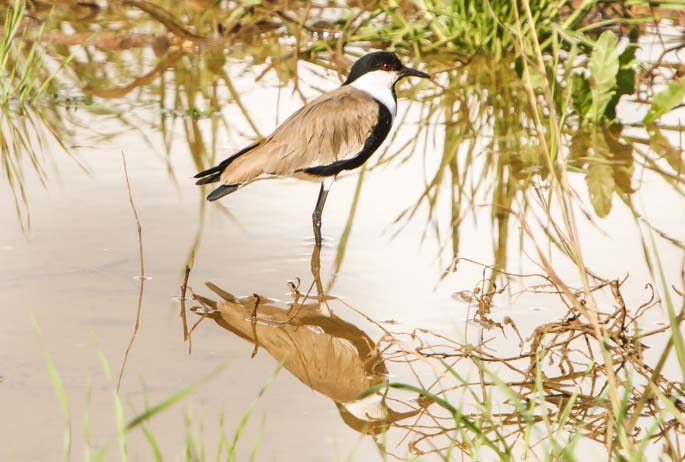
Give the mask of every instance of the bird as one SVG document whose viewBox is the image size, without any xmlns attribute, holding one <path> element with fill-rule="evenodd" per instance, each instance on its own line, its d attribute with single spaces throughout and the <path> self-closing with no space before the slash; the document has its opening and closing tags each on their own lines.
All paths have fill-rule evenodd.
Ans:
<svg viewBox="0 0 685 462">
<path fill-rule="evenodd" d="M 325 93 L 309 102 L 291 115 L 269 135 L 243 148 L 213 167 L 195 174 L 197 185 L 220 183 L 207 197 L 207 201 L 215 201 L 257 180 L 289 177 L 321 183 L 312 221 L 316 246 L 321 247 L 321 217 L 328 193 L 337 175 L 343 171 L 358 168 L 379 148 L 389 133 L 396 116 L 397 108 L 396 83 L 406 77 L 430 78 L 429 74 L 403 65 L 395 53 L 385 51 L 376 51 L 364 55 L 353 64 L 347 77 L 340 87 Z"/>
</svg>

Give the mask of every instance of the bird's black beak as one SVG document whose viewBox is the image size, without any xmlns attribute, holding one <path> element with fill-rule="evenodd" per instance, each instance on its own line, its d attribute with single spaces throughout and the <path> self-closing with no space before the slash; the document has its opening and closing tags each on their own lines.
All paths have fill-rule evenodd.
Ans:
<svg viewBox="0 0 685 462">
<path fill-rule="evenodd" d="M 426 78 L 430 78 L 432 77 L 428 74 L 424 72 L 411 68 L 404 66 L 406 67 L 403 67 L 400 73 L 402 77 L 415 77 Z"/>
</svg>

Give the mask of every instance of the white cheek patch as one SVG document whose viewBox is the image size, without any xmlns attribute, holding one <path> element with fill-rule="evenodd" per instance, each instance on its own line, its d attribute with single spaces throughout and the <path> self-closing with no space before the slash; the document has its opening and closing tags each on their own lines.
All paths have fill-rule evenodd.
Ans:
<svg viewBox="0 0 685 462">
<path fill-rule="evenodd" d="M 378 71 L 369 72 L 354 80 L 350 85 L 367 93 L 384 104 L 389 111 L 394 119 L 396 115 L 397 106 L 392 91 L 393 86 L 398 77 L 397 72 L 389 71 L 376 70 Z"/>
</svg>

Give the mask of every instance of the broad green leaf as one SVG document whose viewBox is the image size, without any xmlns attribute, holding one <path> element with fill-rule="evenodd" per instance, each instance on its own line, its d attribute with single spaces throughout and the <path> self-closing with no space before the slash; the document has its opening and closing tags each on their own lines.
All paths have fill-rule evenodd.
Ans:
<svg viewBox="0 0 685 462">
<path fill-rule="evenodd" d="M 587 172 L 586 179 L 591 202 L 595 211 L 599 217 L 603 217 L 607 216 L 611 208 L 612 196 L 615 190 L 615 186 L 614 172 L 610 160 L 610 153 L 603 134 L 601 130 L 595 130 L 591 135 L 593 156 L 591 157 Z"/>
<path fill-rule="evenodd" d="M 630 44 L 619 57 L 619 70 L 617 74 L 616 91 L 609 102 L 605 111 L 605 116 L 611 119 L 616 118 L 616 107 L 622 95 L 631 95 L 635 93 L 636 75 L 636 65 L 635 54 L 638 48 L 635 44 Z"/>
<path fill-rule="evenodd" d="M 653 98 L 651 107 L 643 121 L 645 123 L 651 123 L 678 105 L 682 103 L 685 96 L 685 78 L 680 78 L 664 90 L 655 95 Z"/>
<path fill-rule="evenodd" d="M 573 104 L 576 111 L 582 119 L 585 119 L 590 109 L 592 101 L 589 79 L 580 74 L 573 74 L 571 82 L 572 84 L 572 94 Z"/>
<path fill-rule="evenodd" d="M 592 103 L 588 115 L 588 121 L 596 123 L 600 122 L 604 115 L 605 110 L 608 104 L 615 92 L 616 82 L 616 78 L 619 68 L 619 57 L 617 49 L 617 39 L 613 32 L 609 31 L 605 31 L 598 39 L 593 49 L 589 64 L 591 79 L 590 83 L 592 98 Z"/>
<path fill-rule="evenodd" d="M 635 60 L 636 53 L 639 47 L 631 42 L 624 50 L 619 57 L 619 62 L 620 68 L 626 68 L 633 67 L 636 63 L 636 58 Z"/>
</svg>

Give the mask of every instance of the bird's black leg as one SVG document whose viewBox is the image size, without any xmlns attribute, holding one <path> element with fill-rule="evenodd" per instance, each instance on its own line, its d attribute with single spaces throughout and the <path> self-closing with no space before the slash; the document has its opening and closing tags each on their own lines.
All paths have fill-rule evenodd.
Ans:
<svg viewBox="0 0 685 462">
<path fill-rule="evenodd" d="M 321 221 L 322 213 L 326 199 L 328 194 L 328 190 L 325 186 L 325 182 L 322 182 L 317 201 L 315 209 L 312 215 L 312 219 L 313 227 L 315 238 L 315 245 L 320 248 L 322 243 L 321 230 Z"/>
</svg>

